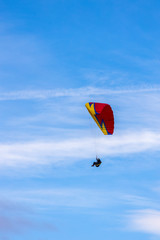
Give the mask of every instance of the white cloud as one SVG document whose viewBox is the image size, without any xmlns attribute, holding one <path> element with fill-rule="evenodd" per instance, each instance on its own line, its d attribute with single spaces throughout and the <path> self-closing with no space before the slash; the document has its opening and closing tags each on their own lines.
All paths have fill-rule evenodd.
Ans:
<svg viewBox="0 0 160 240">
<path fill-rule="evenodd" d="M 153 205 L 157 207 L 156 203 L 153 200 L 146 197 L 136 195 L 128 194 L 120 194 L 120 199 L 122 199 L 122 201 L 129 205 L 143 207 L 148 207 L 152 206 L 153 208 Z"/>
<path fill-rule="evenodd" d="M 21 166 L 21 167 L 34 164 L 43 165 L 52 163 L 59 164 L 63 164 L 67 160 L 70 164 L 77 161 L 82 161 L 87 158 L 93 158 L 95 151 L 95 144 L 101 156 L 112 156 L 137 153 L 145 151 L 158 151 L 160 148 L 160 133 L 156 133 L 148 131 L 142 131 L 144 132 L 130 133 L 123 133 L 123 135 L 119 135 L 99 137 L 95 139 L 91 137 L 69 138 L 64 140 L 59 140 L 41 141 L 36 141 L 20 143 L 0 144 L 0 166 L 14 166 L 16 167 Z"/>
<path fill-rule="evenodd" d="M 32 209 L 34 209 L 33 205 L 43 208 L 45 205 L 45 208 L 60 207 L 69 207 L 76 208 L 74 207 L 83 208 L 92 208 L 103 209 L 103 208 L 115 205 L 115 206 L 120 205 L 122 206 L 128 204 L 135 207 L 135 206 L 144 207 L 148 208 L 153 207 L 154 201 L 137 195 L 128 195 L 127 193 L 121 192 L 119 188 L 113 190 L 113 188 L 109 189 L 104 189 L 98 188 L 95 183 L 94 186 L 86 187 L 54 187 L 50 187 L 46 186 L 45 188 L 41 187 L 36 189 L 34 185 L 31 189 L 23 189 L 25 188 L 19 189 L 9 190 L 2 189 L 1 194 L 3 201 L 0 201 L 0 209 L 2 210 L 4 209 L 8 211 L 18 211 L 22 212 L 27 211 L 31 212 Z M 135 212 L 129 215 L 129 221 L 133 220 L 134 215 L 135 217 Z M 25 206 L 20 206 L 22 202 Z M 27 210 L 27 205 L 31 207 Z M 12 204 L 11 200 L 13 201 L 14 198 L 14 202 Z M 6 199 L 10 198 L 9 201 Z"/>
<path fill-rule="evenodd" d="M 27 207 L 29 203 L 41 207 L 45 206 L 45 208 L 60 207 L 69 207 L 76 208 L 74 207 L 83 208 L 96 208 L 101 209 L 107 206 L 114 205 L 122 205 L 127 203 L 134 206 L 143 206 L 141 205 L 150 206 L 151 202 L 147 201 L 147 199 L 137 196 L 128 197 L 126 194 L 120 192 L 119 189 L 115 191 L 111 190 L 104 190 L 97 188 L 94 184 L 94 187 L 85 188 L 75 187 L 68 187 L 56 188 L 54 187 L 50 188 L 46 187 L 47 188 L 37 188 L 17 190 L 16 189 L 8 191 L 2 190 L 1 194 L 6 200 L 9 195 L 17 202 L 23 202 Z M 19 209 L 23 211 L 23 207 Z M 3 203 L 2 207 L 5 205 Z M 137 201 L 138 198 L 138 203 Z"/>
<path fill-rule="evenodd" d="M 146 233 L 155 234 L 160 235 L 160 211 L 159 211 L 148 209 L 144 210 L 139 210 L 134 212 L 129 216 L 129 220 L 130 228 L 136 231 L 140 231 Z"/>
<path fill-rule="evenodd" d="M 77 188 L 71 187 L 73 188 L 51 188 L 28 190 L 16 191 L 16 190 L 12 193 L 12 197 L 18 201 L 22 202 L 27 204 L 30 203 L 39 207 L 41 207 L 45 206 L 45 208 L 60 207 L 69 207 L 76 208 L 74 207 L 83 208 L 102 208 L 112 203 L 113 205 L 113 200 L 111 200 L 113 197 L 114 193 L 111 193 L 95 189 L 89 188 L 91 189 Z"/>
<path fill-rule="evenodd" d="M 160 87 L 150 88 L 134 89 L 126 89 L 116 90 L 100 88 L 88 87 L 84 87 L 86 88 L 65 89 L 45 90 L 26 90 L 10 92 L 1 92 L 0 95 L 0 101 L 11 100 L 22 100 L 39 99 L 43 99 L 59 97 L 82 97 L 89 96 L 94 95 L 92 96 L 105 95 L 109 95 L 135 93 L 155 92 L 160 91 Z"/>
</svg>

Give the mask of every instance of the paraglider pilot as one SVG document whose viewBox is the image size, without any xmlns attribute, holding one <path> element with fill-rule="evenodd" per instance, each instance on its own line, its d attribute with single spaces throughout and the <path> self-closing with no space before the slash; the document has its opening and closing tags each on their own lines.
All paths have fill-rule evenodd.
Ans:
<svg viewBox="0 0 160 240">
<path fill-rule="evenodd" d="M 92 163 L 94 164 L 90 165 L 93 167 L 94 166 L 99 167 L 101 164 L 102 163 L 100 159 L 99 158 L 98 159 L 96 155 L 96 160 L 98 161 Z"/>
</svg>

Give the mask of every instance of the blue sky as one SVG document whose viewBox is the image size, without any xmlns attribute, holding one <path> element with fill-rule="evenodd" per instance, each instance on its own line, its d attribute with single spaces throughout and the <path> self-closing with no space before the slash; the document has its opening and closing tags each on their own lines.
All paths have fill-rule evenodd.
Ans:
<svg viewBox="0 0 160 240">
<path fill-rule="evenodd" d="M 158 240 L 160 236 L 160 179 L 159 175 L 160 163 L 160 128 L 159 124 L 160 116 L 160 62 L 159 58 L 160 18 L 159 14 L 160 2 L 155 0 L 142 1 L 90 0 L 17 1 L 0 1 L 0 124 L 1 128 L 0 137 L 0 240 L 25 240 L 32 239 L 37 240 L 68 239 L 72 240 L 89 239 Z M 113 136 L 104 136 L 90 117 L 85 107 L 85 103 L 90 101 L 105 102 L 112 106 L 115 118 L 115 131 Z M 97 154 L 103 162 L 100 168 L 90 168 Z"/>
</svg>

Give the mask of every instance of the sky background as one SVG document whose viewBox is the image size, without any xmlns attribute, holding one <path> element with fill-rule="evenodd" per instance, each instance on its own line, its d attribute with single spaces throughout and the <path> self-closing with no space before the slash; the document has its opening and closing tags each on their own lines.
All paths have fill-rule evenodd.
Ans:
<svg viewBox="0 0 160 240">
<path fill-rule="evenodd" d="M 106 240 L 160 240 L 160 95 L 160 58 L 160 0 L 137 0 L 133 1 L 125 0 L 121 1 L 115 0 L 22 0 L 0 0 L 0 177 L 0 240 L 65 240 L 97 239 Z M 115 130 L 113 136 L 104 136 L 90 117 L 85 107 L 85 103 L 91 101 L 109 103 L 114 111 L 115 123 Z M 102 165 L 98 168 L 91 168 L 91 164 L 95 159 L 96 153 L 102 160 Z"/>
</svg>

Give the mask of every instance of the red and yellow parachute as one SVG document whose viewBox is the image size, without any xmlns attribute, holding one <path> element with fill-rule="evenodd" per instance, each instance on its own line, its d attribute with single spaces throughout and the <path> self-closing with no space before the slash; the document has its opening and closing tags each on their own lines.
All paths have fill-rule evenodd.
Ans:
<svg viewBox="0 0 160 240">
<path fill-rule="evenodd" d="M 92 117 L 97 124 L 98 126 L 105 135 L 112 135 L 114 131 L 114 117 L 112 109 L 110 105 L 109 104 L 101 103 L 89 102 L 85 104 L 86 107 Z"/>
</svg>

